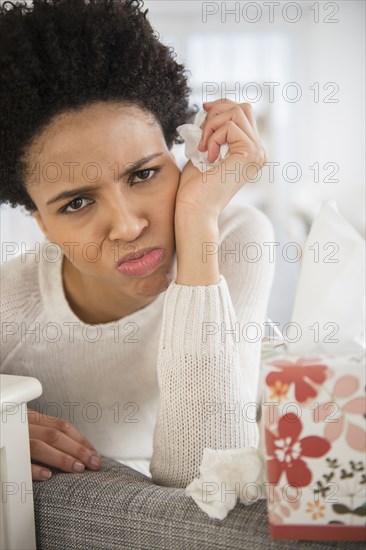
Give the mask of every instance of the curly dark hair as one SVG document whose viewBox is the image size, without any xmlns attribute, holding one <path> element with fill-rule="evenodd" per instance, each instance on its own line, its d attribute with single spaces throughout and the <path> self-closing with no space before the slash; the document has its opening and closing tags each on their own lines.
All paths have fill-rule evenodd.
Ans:
<svg viewBox="0 0 366 550">
<path fill-rule="evenodd" d="M 26 190 L 28 154 L 33 141 L 50 123 L 54 117 L 100 101 L 135 105 L 152 114 L 160 124 L 168 148 L 181 141 L 175 127 L 190 120 L 198 109 L 196 105 L 189 107 L 190 89 L 187 82 L 187 70 L 175 60 L 176 55 L 172 47 L 162 44 L 146 17 L 148 10 L 143 11 L 143 0 L 34 0 L 31 7 L 25 2 L 3 2 L 0 8 L 0 176 L 0 203 L 23 206 L 29 211 L 35 211 L 36 207 Z"/>
</svg>

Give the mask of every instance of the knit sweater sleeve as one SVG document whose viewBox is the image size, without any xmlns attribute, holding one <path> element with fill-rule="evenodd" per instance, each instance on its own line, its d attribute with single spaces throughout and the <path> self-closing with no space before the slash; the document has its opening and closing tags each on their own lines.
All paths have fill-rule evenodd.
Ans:
<svg viewBox="0 0 366 550">
<path fill-rule="evenodd" d="M 15 354 L 18 348 L 24 344 L 26 332 L 40 313 L 42 307 L 40 297 L 40 293 L 38 281 L 38 258 L 32 258 L 25 259 L 20 254 L 7 262 L 2 263 L 0 267 L 0 304 L 1 312 L 0 335 L 0 371 L 2 374 L 6 361 L 8 364 L 13 354 Z"/>
<path fill-rule="evenodd" d="M 198 475 L 204 448 L 219 449 L 231 449 L 258 445 L 258 431 L 254 415 L 245 413 L 248 403 L 255 405 L 259 372 L 260 338 L 251 342 L 242 342 L 240 336 L 241 330 L 247 323 L 255 323 L 262 327 L 273 277 L 273 266 L 264 255 L 256 262 L 236 261 L 237 255 L 230 261 L 223 261 L 223 254 L 219 254 L 220 281 L 216 284 L 204 286 L 182 285 L 172 282 L 166 292 L 157 364 L 160 393 L 159 409 L 153 436 L 153 453 L 150 465 L 151 477 L 156 484 L 177 487 L 186 487 Z M 252 207 L 235 207 L 226 207 L 220 219 L 220 246 L 225 244 L 225 250 L 233 250 L 237 243 L 242 246 L 254 243 L 263 250 L 263 242 L 273 241 L 272 227 L 264 215 Z"/>
</svg>

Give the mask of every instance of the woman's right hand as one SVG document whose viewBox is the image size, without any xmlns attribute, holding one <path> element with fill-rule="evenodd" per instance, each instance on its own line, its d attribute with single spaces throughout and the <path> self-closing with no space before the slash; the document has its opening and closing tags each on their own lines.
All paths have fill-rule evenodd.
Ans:
<svg viewBox="0 0 366 550">
<path fill-rule="evenodd" d="M 85 467 L 94 471 L 99 470 L 101 463 L 98 453 L 87 439 L 70 423 L 64 419 L 38 413 L 38 412 L 27 409 L 30 444 L 30 449 L 31 459 L 49 466 L 53 466 L 65 472 L 80 472 L 84 471 Z M 32 481 L 38 481 L 47 479 L 52 475 L 51 471 L 40 465 L 32 463 Z M 95 460 L 94 464 L 90 461 L 94 458 Z"/>
<path fill-rule="evenodd" d="M 216 161 L 222 145 L 227 144 L 229 149 L 227 157 L 218 166 L 211 168 L 204 176 L 190 159 L 186 164 L 181 173 L 176 196 L 175 213 L 175 222 L 182 217 L 194 215 L 200 220 L 205 219 L 216 223 L 221 212 L 233 197 L 237 193 L 242 189 L 245 184 L 253 179 L 268 160 L 268 156 L 261 143 L 253 110 L 250 103 L 237 103 L 227 99 L 218 100 L 204 103 L 203 108 L 207 113 L 206 117 L 201 126 L 202 132 L 202 139 L 197 150 L 202 153 L 207 151 L 207 161 L 211 163 Z"/>
</svg>

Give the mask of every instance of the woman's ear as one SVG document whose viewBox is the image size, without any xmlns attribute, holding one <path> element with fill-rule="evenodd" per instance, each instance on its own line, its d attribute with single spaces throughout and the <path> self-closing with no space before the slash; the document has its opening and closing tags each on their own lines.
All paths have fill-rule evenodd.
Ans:
<svg viewBox="0 0 366 550">
<path fill-rule="evenodd" d="M 48 238 L 48 233 L 45 225 L 38 210 L 36 210 L 33 214 L 33 216 L 36 220 L 38 225 L 45 236 Z"/>
</svg>

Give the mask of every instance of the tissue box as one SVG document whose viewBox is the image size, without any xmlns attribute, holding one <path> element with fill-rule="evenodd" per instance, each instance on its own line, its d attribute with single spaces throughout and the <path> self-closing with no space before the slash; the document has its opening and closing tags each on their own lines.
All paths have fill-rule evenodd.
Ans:
<svg viewBox="0 0 366 550">
<path fill-rule="evenodd" d="M 263 450 L 266 467 L 265 482 L 271 536 L 275 539 L 316 540 L 366 540 L 365 520 L 366 516 L 365 411 L 365 356 L 353 356 L 333 357 L 325 356 L 301 357 L 288 354 L 285 343 L 272 342 L 262 345 L 262 404 L 261 435 L 263 439 Z"/>
</svg>

